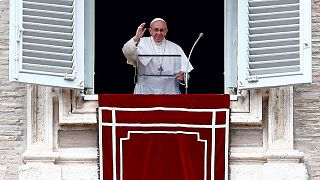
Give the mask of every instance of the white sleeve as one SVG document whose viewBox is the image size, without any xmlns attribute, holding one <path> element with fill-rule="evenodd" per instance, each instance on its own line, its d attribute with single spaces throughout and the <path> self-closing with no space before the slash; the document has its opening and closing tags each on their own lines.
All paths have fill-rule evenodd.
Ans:
<svg viewBox="0 0 320 180">
<path fill-rule="evenodd" d="M 138 58 L 137 53 L 137 49 L 136 44 L 133 39 L 132 37 L 128 42 L 125 43 L 122 49 L 122 51 L 124 55 L 127 59 L 127 64 L 132 64 L 130 65 L 136 66 Z"/>
</svg>

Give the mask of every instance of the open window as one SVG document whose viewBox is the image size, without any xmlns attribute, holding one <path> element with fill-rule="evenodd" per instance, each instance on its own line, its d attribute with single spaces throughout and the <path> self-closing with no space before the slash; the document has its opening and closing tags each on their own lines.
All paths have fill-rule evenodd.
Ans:
<svg viewBox="0 0 320 180">
<path fill-rule="evenodd" d="M 307 83 L 311 82 L 311 2 L 302 0 L 273 0 L 265 1 L 243 0 L 226 0 L 224 4 L 218 4 L 225 12 L 215 11 L 222 14 L 214 20 L 210 16 L 212 7 L 204 2 L 198 7 L 188 4 L 189 10 L 196 8 L 202 8 L 201 13 L 192 13 L 188 15 L 171 15 L 177 11 L 177 7 L 167 7 L 168 11 L 158 15 L 168 20 L 169 26 L 169 32 L 173 35 L 168 38 L 182 45 L 187 55 L 199 33 L 203 32 L 204 36 L 197 45 L 191 59 L 196 68 L 191 74 L 189 88 L 195 88 L 194 93 L 205 93 L 208 89 L 219 86 L 219 89 L 213 89 L 208 93 L 223 93 L 227 88 L 247 89 Z M 133 90 L 133 68 L 126 64 L 121 52 L 122 45 L 130 38 L 130 34 L 133 36 L 137 26 L 142 21 L 148 21 L 156 16 L 151 15 L 146 17 L 146 12 L 135 13 L 136 17 L 122 20 L 111 16 L 103 16 L 103 20 L 116 29 L 103 36 L 95 36 L 96 32 L 107 31 L 99 25 L 99 31 L 95 30 L 95 13 L 97 6 L 94 1 L 76 0 L 61 1 L 55 0 L 19 0 L 10 2 L 10 38 L 9 77 L 10 81 L 40 84 L 61 87 L 82 89 L 96 86 L 103 87 L 98 93 L 109 93 L 102 91 L 104 87 L 122 89 L 129 88 Z M 102 53 L 117 52 L 119 56 L 105 56 L 99 55 L 95 57 L 97 52 Z M 222 27 L 220 32 L 215 33 L 218 28 L 211 29 L 210 22 Z M 102 45 L 94 47 L 94 38 L 102 39 Z M 117 76 L 122 74 L 126 72 L 124 81 Z M 118 38 L 117 42 L 107 41 L 113 38 Z M 114 63 L 122 63 L 121 67 L 114 66 Z M 114 81 L 122 84 L 107 84 Z M 129 93 L 132 91 L 120 91 L 120 93 Z M 127 29 L 126 34 L 120 29 Z M 224 43 L 226 48 L 223 55 Z M 225 30 L 222 22 L 224 18 Z M 220 36 L 224 32 L 224 39 Z M 146 11 L 149 9 L 146 2 Z M 99 78 L 99 82 L 93 81 Z M 181 34 L 180 38 L 175 36 Z M 122 34 L 112 34 L 117 32 Z"/>
<path fill-rule="evenodd" d="M 103 6 L 103 2 L 96 2 L 96 22 L 103 22 L 96 25 L 96 44 L 95 90 L 98 94 L 105 93 L 118 94 L 127 93 L 132 94 L 134 87 L 134 68 L 130 65 L 126 64 L 126 59 L 122 53 L 121 49 L 126 42 L 135 35 L 136 30 L 142 22 L 146 22 L 147 28 L 152 19 L 159 17 L 163 18 L 167 22 L 168 28 L 167 39 L 180 45 L 184 52 L 188 56 L 194 43 L 202 32 L 203 36 L 199 41 L 194 48 L 191 56 L 190 61 L 194 68 L 190 73 L 190 77 L 188 85 L 188 94 L 214 94 L 223 93 L 224 75 L 224 60 L 223 56 L 224 44 L 223 34 L 224 34 L 223 24 L 224 16 L 223 12 L 224 2 L 220 1 L 215 2 L 213 8 L 210 1 L 204 0 L 197 1 L 197 3 L 184 1 L 177 1 L 181 3 L 172 3 L 166 0 L 160 1 L 166 6 L 160 11 L 156 10 L 150 1 L 143 0 L 139 2 L 139 10 L 135 8 L 137 5 L 135 1 L 126 1 L 125 6 L 122 1 L 113 2 L 112 7 L 107 8 Z M 185 86 L 180 86 L 181 93 L 185 93 Z M 145 38 L 150 35 L 147 29 L 144 34 Z M 126 12 L 127 16 L 123 16 L 123 12 Z M 218 9 L 214 12 L 212 8 Z M 111 25 L 106 28 L 103 27 L 107 25 Z M 107 11 L 111 9 L 116 11 Z M 180 7 L 183 3 L 183 8 Z"/>
</svg>

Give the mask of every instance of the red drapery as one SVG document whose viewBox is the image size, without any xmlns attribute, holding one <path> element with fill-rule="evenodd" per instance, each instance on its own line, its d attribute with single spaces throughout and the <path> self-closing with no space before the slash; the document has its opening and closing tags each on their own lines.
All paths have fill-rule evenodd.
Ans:
<svg viewBox="0 0 320 180">
<path fill-rule="evenodd" d="M 226 138 L 226 120 L 230 119 L 225 111 L 215 113 L 216 117 L 213 123 L 213 112 L 161 111 L 163 110 L 131 112 L 133 111 L 115 111 L 115 119 L 112 119 L 112 113 L 109 108 L 101 110 L 101 124 L 108 124 L 101 127 L 102 134 L 100 154 L 102 157 L 102 165 L 101 170 L 104 180 L 112 180 L 115 173 L 117 180 L 203 180 L 207 179 L 224 180 L 226 167 L 225 160 L 227 157 L 226 153 L 227 147 L 225 142 Z M 228 109 L 230 105 L 229 95 L 187 95 L 183 94 L 179 95 L 131 95 L 99 94 L 99 107 L 142 108 L 159 107 L 178 108 L 201 109 L 215 109 L 224 108 Z M 207 128 L 218 125 L 222 126 L 219 128 Z"/>
</svg>

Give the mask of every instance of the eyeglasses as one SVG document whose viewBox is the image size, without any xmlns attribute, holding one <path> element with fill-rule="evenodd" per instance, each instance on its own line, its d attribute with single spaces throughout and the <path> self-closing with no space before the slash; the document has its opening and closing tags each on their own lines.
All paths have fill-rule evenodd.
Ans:
<svg viewBox="0 0 320 180">
<path fill-rule="evenodd" d="M 163 32 L 167 29 L 152 28 L 151 28 L 153 31 L 162 33 Z"/>
</svg>

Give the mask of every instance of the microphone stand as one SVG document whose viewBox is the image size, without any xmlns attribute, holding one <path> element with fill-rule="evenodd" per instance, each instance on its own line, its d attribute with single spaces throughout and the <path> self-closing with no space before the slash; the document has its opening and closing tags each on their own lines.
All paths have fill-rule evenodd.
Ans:
<svg viewBox="0 0 320 180">
<path fill-rule="evenodd" d="M 188 80 L 189 76 L 188 78 L 189 70 L 189 64 L 191 55 L 193 50 L 195 46 L 199 40 L 203 35 L 203 33 L 200 33 L 199 36 L 193 45 L 189 54 L 188 59 L 186 71 L 185 76 L 185 94 L 189 93 L 188 92 Z"/>
</svg>

